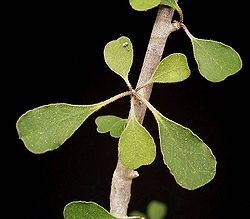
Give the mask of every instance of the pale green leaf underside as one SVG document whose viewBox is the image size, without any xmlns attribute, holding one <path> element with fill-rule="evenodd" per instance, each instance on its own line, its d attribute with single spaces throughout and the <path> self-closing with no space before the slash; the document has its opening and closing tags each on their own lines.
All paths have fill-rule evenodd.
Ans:
<svg viewBox="0 0 250 219">
<path fill-rule="evenodd" d="M 154 160 L 156 156 L 156 147 L 153 139 L 149 133 L 137 120 L 133 112 L 132 112 L 130 116 L 126 127 L 122 133 L 119 140 L 118 148 L 119 154 L 119 158 L 123 165 L 130 169 L 136 169 L 143 165 L 147 165 L 151 164 Z"/>
<path fill-rule="evenodd" d="M 97 126 L 97 131 L 100 133 L 105 133 L 110 132 L 110 134 L 112 137 L 119 138 L 121 134 L 125 128 L 127 121 L 127 119 L 123 119 L 119 117 L 111 115 L 106 115 L 104 116 L 100 116 L 96 118 L 95 122 Z"/>
<path fill-rule="evenodd" d="M 166 217 L 167 213 L 167 207 L 165 203 L 155 200 L 153 200 L 148 204 L 147 209 L 147 214 L 150 219 L 164 219 Z"/>
<path fill-rule="evenodd" d="M 56 104 L 52 104 L 46 105 L 30 110 L 24 114 L 18 119 L 17 124 L 17 128 L 19 136 L 23 141 L 28 150 L 34 153 L 42 153 L 56 149 L 64 143 L 80 126 L 90 115 L 102 107 L 104 103 L 89 105 L 74 105 L 63 103 Z"/>
<path fill-rule="evenodd" d="M 239 55 L 233 48 L 222 43 L 217 41 L 200 39 L 193 37 L 191 39 L 192 41 L 195 59 L 196 59 L 200 73 L 204 77 L 208 80 L 212 82 L 219 82 L 236 73 L 242 68 L 242 63 L 241 59 Z"/>
<path fill-rule="evenodd" d="M 193 190 L 206 184 L 214 178 L 216 171 L 216 160 L 209 147 L 196 135 L 189 129 L 178 124 L 168 119 L 161 114 L 155 109 L 151 110 L 152 111 L 158 124 L 160 140 L 160 145 L 163 156 L 164 163 L 167 165 L 175 179 L 178 184 L 187 189 Z"/>
<path fill-rule="evenodd" d="M 153 74 L 150 80 L 148 80 L 152 83 L 169 83 L 178 82 L 182 81 L 186 79 L 190 76 L 190 70 L 188 65 L 186 56 L 184 54 L 178 53 L 174 53 L 164 58 L 160 63 Z"/>
<path fill-rule="evenodd" d="M 161 1 L 162 0 L 129 0 L 130 4 L 134 10 L 141 11 L 145 11 L 155 7 L 159 5 Z"/>
<path fill-rule="evenodd" d="M 112 71 L 119 75 L 127 82 L 128 74 L 132 65 L 133 59 L 133 47 L 131 42 L 129 38 L 128 38 L 124 36 L 121 37 L 120 37 L 116 40 L 111 41 L 107 43 L 104 49 L 104 58 L 106 63 Z"/>
<path fill-rule="evenodd" d="M 77 201 L 73 201 L 65 206 L 63 214 L 65 219 L 118 219 L 114 217 L 109 213 L 109 212 L 102 207 L 97 204 L 93 202 Z"/>
</svg>

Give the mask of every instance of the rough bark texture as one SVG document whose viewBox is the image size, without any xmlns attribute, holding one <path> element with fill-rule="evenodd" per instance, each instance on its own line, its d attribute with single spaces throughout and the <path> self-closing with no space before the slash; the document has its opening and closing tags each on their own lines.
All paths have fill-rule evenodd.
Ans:
<svg viewBox="0 0 250 219">
<path fill-rule="evenodd" d="M 159 8 L 153 28 L 144 60 L 140 75 L 137 84 L 137 88 L 141 86 L 147 82 L 151 76 L 161 60 L 163 52 L 167 39 L 171 32 L 175 31 L 176 29 L 175 25 L 172 24 L 172 19 L 174 10 L 168 7 L 163 6 L 159 6 Z M 136 171 L 132 170 L 129 170 L 123 166 L 119 160 L 113 175 L 111 188 L 110 199 L 110 213 L 116 217 L 120 219 L 131 218 L 137 218 L 135 217 L 128 217 L 127 212 L 128 206 L 130 201 L 132 180 L 140 175 Z M 138 101 L 134 101 L 135 113 L 137 117 L 138 121 L 142 123 L 146 112 L 146 106 Z M 139 94 L 148 100 L 149 100 L 152 90 L 152 85 L 149 85 L 142 88 L 138 91 Z"/>
<path fill-rule="evenodd" d="M 116 168 L 114 172 L 112 181 L 110 199 L 110 213 L 118 218 L 127 218 L 127 210 L 131 195 L 131 188 L 132 180 L 140 175 L 137 172 L 133 170 L 129 170 L 123 166 L 119 160 L 118 160 Z"/>
</svg>

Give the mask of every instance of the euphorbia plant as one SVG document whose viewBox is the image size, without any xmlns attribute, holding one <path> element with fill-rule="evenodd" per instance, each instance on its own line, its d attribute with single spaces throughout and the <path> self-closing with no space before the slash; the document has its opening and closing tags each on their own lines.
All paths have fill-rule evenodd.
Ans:
<svg viewBox="0 0 250 219">
<path fill-rule="evenodd" d="M 130 199 L 130 194 L 132 179 L 139 176 L 137 169 L 144 165 L 150 165 L 156 158 L 156 145 L 154 139 L 142 124 L 147 108 L 151 111 L 158 126 L 161 152 L 163 156 L 163 160 L 172 175 L 180 186 L 189 190 L 193 190 L 206 184 L 212 180 L 216 173 L 216 159 L 208 145 L 199 137 L 189 129 L 173 121 L 165 116 L 149 102 L 153 83 L 179 83 L 188 78 L 191 74 L 185 53 L 174 53 L 162 58 L 162 56 L 167 38 L 172 32 L 183 29 L 190 39 L 193 50 L 194 57 L 201 75 L 210 82 L 220 82 L 241 70 L 242 64 L 240 56 L 233 48 L 220 42 L 198 38 L 191 34 L 185 24 L 182 10 L 176 0 L 130 0 L 129 2 L 133 9 L 140 11 L 145 11 L 155 7 L 159 8 L 137 85 L 134 89 L 129 80 L 129 74 L 134 58 L 133 44 L 128 37 L 122 36 L 107 43 L 104 48 L 104 60 L 111 70 L 123 79 L 127 86 L 127 90 L 108 99 L 98 103 L 87 105 L 74 105 L 66 103 L 49 104 L 30 110 L 22 115 L 17 122 L 18 133 L 28 150 L 38 155 L 59 148 L 79 128 L 88 117 L 101 108 L 125 96 L 130 96 L 131 100 L 130 110 L 128 118 L 122 118 L 112 115 L 106 115 L 96 118 L 97 131 L 101 133 L 110 132 L 111 136 L 119 138 L 118 147 L 118 162 L 112 180 L 110 199 L 110 212 L 93 202 L 75 201 L 65 206 L 64 213 L 65 219 L 102 218 L 106 219 L 117 218 L 127 218 L 127 210 Z M 174 10 L 179 14 L 179 21 L 173 21 Z"/>
</svg>

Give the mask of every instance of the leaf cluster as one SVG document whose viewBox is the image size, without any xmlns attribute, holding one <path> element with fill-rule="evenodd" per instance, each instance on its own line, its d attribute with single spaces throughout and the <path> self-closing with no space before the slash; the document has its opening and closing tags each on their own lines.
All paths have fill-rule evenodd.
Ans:
<svg viewBox="0 0 250 219">
<path fill-rule="evenodd" d="M 127 96 L 131 96 L 131 107 L 129 117 L 124 119 L 111 115 L 98 117 L 95 121 L 97 126 L 97 131 L 101 133 L 109 132 L 112 137 L 119 138 L 118 149 L 119 158 L 123 165 L 130 169 L 136 169 L 144 165 L 149 165 L 155 160 L 156 154 L 156 146 L 153 138 L 143 125 L 137 120 L 134 108 L 134 102 L 138 100 L 145 104 L 152 113 L 158 126 L 161 152 L 163 156 L 163 160 L 178 184 L 184 188 L 191 190 L 201 187 L 213 179 L 216 172 L 216 159 L 209 147 L 194 133 L 189 129 L 167 118 L 138 93 L 140 89 L 150 84 L 157 83 L 172 83 L 184 81 L 191 75 L 186 56 L 180 53 L 175 53 L 163 58 L 148 81 L 140 87 L 133 89 L 129 81 L 129 73 L 133 63 L 134 53 L 132 43 L 128 37 L 122 36 L 117 39 L 110 41 L 104 48 L 104 59 L 109 68 L 123 79 L 128 87 L 128 91 L 119 94 L 104 101 L 95 104 L 87 105 L 74 105 L 65 103 L 51 104 L 38 107 L 28 111 L 19 118 L 16 125 L 19 136 L 22 140 L 29 151 L 38 154 L 44 153 L 58 148 L 82 125 L 84 121 L 96 111 L 120 98 Z M 142 0 L 130 0 L 130 3 L 133 8 L 140 11 L 145 11 L 161 4 L 169 6 L 177 10 L 180 16 L 179 28 L 182 28 L 190 39 L 193 49 L 194 58 L 197 63 L 200 74 L 209 81 L 214 82 L 220 82 L 239 71 L 242 66 L 242 61 L 238 53 L 231 47 L 216 41 L 196 38 L 189 31 L 183 22 L 183 15 L 182 11 L 175 0 L 154 0 L 150 1 Z M 114 218 L 106 210 L 92 202 L 73 202 L 65 207 L 64 215 L 66 219 L 89 218 L 103 218 L 110 219 Z"/>
</svg>

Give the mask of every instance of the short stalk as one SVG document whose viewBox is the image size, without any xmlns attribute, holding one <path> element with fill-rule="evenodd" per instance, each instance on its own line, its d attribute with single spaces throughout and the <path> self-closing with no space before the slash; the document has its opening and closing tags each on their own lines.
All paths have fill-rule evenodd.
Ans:
<svg viewBox="0 0 250 219">
<path fill-rule="evenodd" d="M 117 100 L 126 96 L 128 96 L 132 94 L 133 94 L 132 90 L 128 91 L 127 91 L 116 95 L 102 102 L 103 106 L 104 106 L 113 102 Z M 98 104 L 99 106 L 99 103 Z"/>
</svg>

